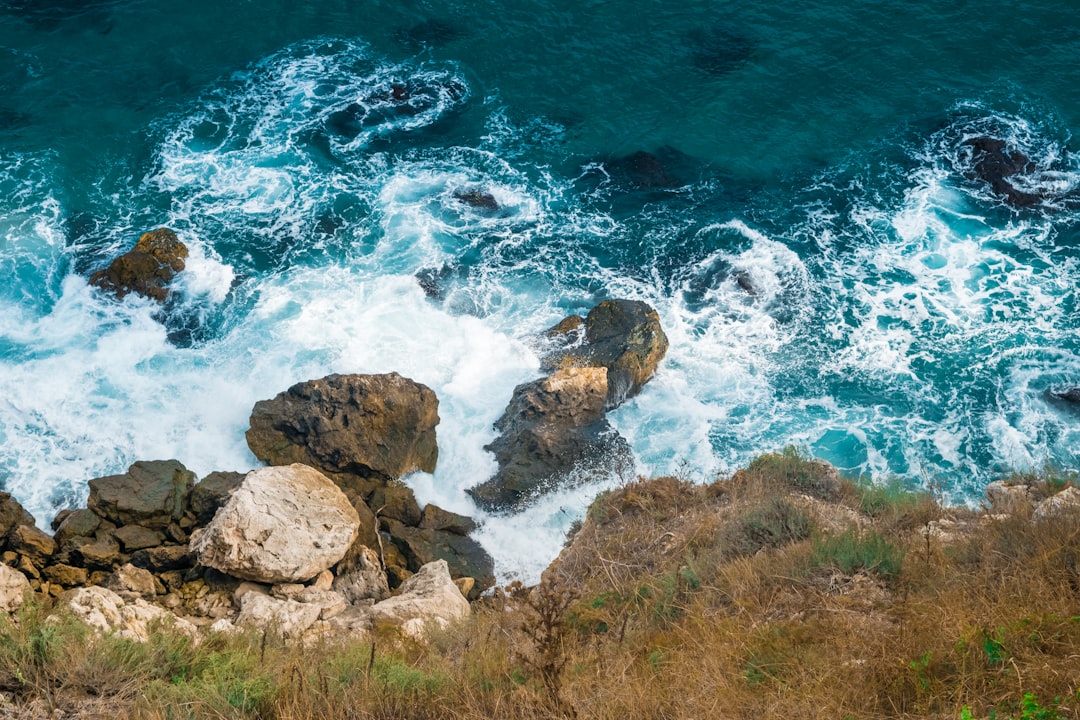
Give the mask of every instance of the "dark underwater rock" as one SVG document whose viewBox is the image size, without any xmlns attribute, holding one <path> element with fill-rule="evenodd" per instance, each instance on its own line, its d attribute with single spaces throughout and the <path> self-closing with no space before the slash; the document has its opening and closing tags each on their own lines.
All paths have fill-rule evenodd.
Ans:
<svg viewBox="0 0 1080 720">
<path fill-rule="evenodd" d="M 273 465 L 304 464 L 329 473 L 348 473 L 389 480 L 417 470 L 433 473 L 438 455 L 435 427 L 439 422 L 437 397 L 430 388 L 395 373 L 378 375 L 331 375 L 321 379 L 298 383 L 270 400 L 259 401 L 253 408 L 246 437 L 249 446 L 256 457 Z"/>
<path fill-rule="evenodd" d="M 113 292 L 119 300 L 131 292 L 162 302 L 169 298 L 169 286 L 175 275 L 185 268 L 184 259 L 188 257 L 188 249 L 177 237 L 174 232 L 166 228 L 162 228 L 142 234 L 133 249 L 114 259 L 108 268 L 92 273 L 88 283 Z"/>
<path fill-rule="evenodd" d="M 7 14 L 20 18 L 38 31 L 51 32 L 63 27 L 81 28 L 85 27 L 101 34 L 106 34 L 112 30 L 112 8 L 115 4 L 114 0 L 6 0 L 0 3 L 0 9 Z"/>
<path fill-rule="evenodd" d="M 487 192 L 477 189 L 471 189 L 467 190 L 461 190 L 453 192 L 453 197 L 462 203 L 471 207 L 494 212 L 500 210 L 500 205 L 493 195 Z"/>
<path fill-rule="evenodd" d="M 355 138 L 367 130 L 400 118 L 416 116 L 443 103 L 455 103 L 466 96 L 466 88 L 456 81 L 432 82 L 422 78 L 412 78 L 374 92 L 340 110 L 331 113 L 326 120 L 326 129 L 332 134 L 345 139 Z"/>
<path fill-rule="evenodd" d="M 713 27 L 692 30 L 687 36 L 687 44 L 691 62 L 694 67 L 711 75 L 721 75 L 731 72 L 746 63 L 756 50 L 757 42 L 752 36 L 727 27 Z"/>
<path fill-rule="evenodd" d="M 971 146 L 972 178 L 984 181 L 1007 203 L 1018 208 L 1027 207 L 1040 203 L 1044 198 L 1037 194 L 1018 189 L 1009 179 L 1032 173 L 1036 168 L 1029 158 L 1018 150 L 1009 148 L 1006 141 L 988 136 L 981 136 L 964 141 L 964 145 Z"/>
<path fill-rule="evenodd" d="M 395 38 L 404 46 L 415 51 L 428 47 L 440 47 L 465 38 L 469 34 L 465 28 L 450 22 L 438 19 L 428 19 L 398 30 L 395 34 Z"/>
</svg>

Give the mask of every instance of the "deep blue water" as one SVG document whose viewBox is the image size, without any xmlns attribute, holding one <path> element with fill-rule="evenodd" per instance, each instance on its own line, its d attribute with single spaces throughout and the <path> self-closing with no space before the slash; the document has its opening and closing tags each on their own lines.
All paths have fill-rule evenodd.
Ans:
<svg viewBox="0 0 1080 720">
<path fill-rule="evenodd" d="M 433 387 L 441 399 L 440 468 L 409 480 L 423 500 L 475 514 L 464 490 L 494 472 L 485 445 L 514 385 L 540 374 L 531 338 L 540 330 L 609 296 L 647 300 L 658 309 L 673 347 L 644 393 L 610 417 L 635 450 L 640 471 L 706 479 L 791 443 L 854 474 L 934 484 L 956 501 L 974 501 L 989 480 L 1012 471 L 1076 469 L 1079 409 L 1051 395 L 1080 383 L 1076 286 L 1080 168 L 1070 135 L 1080 121 L 1080 16 L 1066 0 L 1014 5 L 1002 2 L 575 2 L 206 2 L 22 0 L 0 3 L 0 482 L 43 519 L 85 498 L 87 478 L 122 470 L 133 460 L 176 457 L 198 473 L 254 466 L 242 436 L 252 404 L 299 381 L 335 372 L 401 372 Z M 164 310 L 133 297 L 116 303 L 84 281 L 149 228 L 174 228 L 193 251 L 175 302 Z M 597 490 L 625 479 L 608 476 L 550 497 L 520 517 L 489 517 L 480 535 L 506 575 L 534 576 L 558 549 L 562 532 Z M 997 137 L 1032 161 L 1018 184 L 1046 200 L 1016 209 L 977 176 L 970 139 Z M 454 195 L 475 190 L 492 194 L 500 210 L 469 207 Z"/>
</svg>

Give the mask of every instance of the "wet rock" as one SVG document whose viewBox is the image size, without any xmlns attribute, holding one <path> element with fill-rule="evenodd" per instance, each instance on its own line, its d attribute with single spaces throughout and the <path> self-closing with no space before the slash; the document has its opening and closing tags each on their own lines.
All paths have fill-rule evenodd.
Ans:
<svg viewBox="0 0 1080 720">
<path fill-rule="evenodd" d="M 419 527 L 425 529 L 448 532 L 459 535 L 467 535 L 478 528 L 477 524 L 472 518 L 445 510 L 430 503 L 424 508 Z"/>
<path fill-rule="evenodd" d="M 138 524 L 151 529 L 163 529 L 183 515 L 186 500 L 194 482 L 194 474 L 176 460 L 158 461 L 137 461 L 124 474 L 91 479 L 88 507 L 98 515 L 118 525 Z"/>
<path fill-rule="evenodd" d="M 501 209 L 499 204 L 495 197 L 490 193 L 477 189 L 470 189 L 454 191 L 453 197 L 467 206 L 492 212 L 496 212 Z"/>
<path fill-rule="evenodd" d="M 610 300 L 601 303 L 591 310 L 585 320 L 585 338 L 580 345 L 555 352 L 544 359 L 543 366 L 547 370 L 563 367 L 604 367 L 608 369 L 607 380 L 608 388 L 607 409 L 613 409 L 626 400 L 638 394 L 643 386 L 654 374 L 668 347 L 668 340 L 661 326 L 657 312 L 644 302 L 627 300 Z"/>
<path fill-rule="evenodd" d="M 474 597 L 495 584 L 493 559 L 477 542 L 466 536 L 440 530 L 412 528 L 391 521 L 389 529 L 394 541 L 406 556 L 410 568 L 418 569 L 436 561 L 446 561 L 451 578 L 470 577 L 475 579 Z"/>
<path fill-rule="evenodd" d="M 359 521 L 358 515 L 342 491 L 320 472 L 304 465 L 294 464 L 289 466 L 264 468 L 250 472 L 205 530 L 193 536 L 191 547 L 200 564 L 239 578 L 269 584 L 309 580 L 341 560 L 357 536 Z"/>
<path fill-rule="evenodd" d="M 10 613 L 20 609 L 31 590 L 29 582 L 24 574 L 4 564 L 0 564 L 0 612 Z"/>
<path fill-rule="evenodd" d="M 608 370 L 602 367 L 572 367 L 557 371 L 552 376 L 518 386 L 504 414 L 494 425 L 501 435 L 485 448 L 494 453 L 500 469 L 492 479 L 467 491 L 480 506 L 490 510 L 507 510 L 520 509 L 537 494 L 573 470 L 583 470 L 594 465 L 611 465 L 613 460 L 629 453 L 626 444 L 605 419 L 605 406 L 609 397 Z"/>
<path fill-rule="evenodd" d="M 966 140 L 964 144 L 972 147 L 972 158 L 973 176 L 987 183 L 1005 202 L 1016 207 L 1027 207 L 1040 203 L 1043 198 L 1038 195 L 1019 189 L 1009 178 L 1031 174 L 1035 169 L 1034 164 L 1022 153 L 1017 150 L 1008 148 L 1004 140 L 986 136 L 981 136 Z"/>
<path fill-rule="evenodd" d="M 159 546 L 164 540 L 163 534 L 139 525 L 126 525 L 114 531 L 114 536 L 121 544 L 123 552 L 130 553 L 143 549 Z"/>
<path fill-rule="evenodd" d="M 207 525 L 220 507 L 224 505 L 233 492 L 240 484 L 244 477 L 244 473 L 215 471 L 209 474 L 193 486 L 189 498 L 190 510 L 195 514 L 196 520 L 199 525 Z"/>
<path fill-rule="evenodd" d="M 95 272 L 90 276 L 89 283 L 112 292 L 121 299 L 131 292 L 163 303 L 170 293 L 169 286 L 176 274 L 185 268 L 184 259 L 188 257 L 188 249 L 177 237 L 174 232 L 166 228 L 161 228 L 142 235 L 133 249 L 114 259 L 108 268 Z"/>
<path fill-rule="evenodd" d="M 389 623 L 401 626 L 406 633 L 415 637 L 423 637 L 430 625 L 445 626 L 451 622 L 465 618 L 471 613 L 469 604 L 452 580 L 445 561 L 440 560 L 426 565 L 402 584 L 400 593 L 396 596 L 375 604 L 371 609 L 371 617 L 375 623 Z"/>
<path fill-rule="evenodd" d="M 330 473 L 348 473 L 393 480 L 413 471 L 434 472 L 438 454 L 435 427 L 438 423 L 438 400 L 429 388 L 395 373 L 381 375 L 331 375 L 321 379 L 299 383 L 272 399 L 255 403 L 246 440 L 255 456 L 273 465 L 302 463 Z"/>
<path fill-rule="evenodd" d="M 330 134 L 344 140 L 352 140 L 385 124 L 419 115 L 425 112 L 452 105 L 464 99 L 468 89 L 457 80 L 433 81 L 423 78 L 411 78 L 407 80 L 377 89 L 360 100 L 328 115 L 325 127 Z"/>
</svg>

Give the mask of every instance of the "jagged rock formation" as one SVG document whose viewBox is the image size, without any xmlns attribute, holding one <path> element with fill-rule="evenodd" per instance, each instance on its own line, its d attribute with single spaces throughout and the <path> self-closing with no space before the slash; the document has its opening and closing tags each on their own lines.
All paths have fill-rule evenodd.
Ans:
<svg viewBox="0 0 1080 720">
<path fill-rule="evenodd" d="M 630 447 L 608 423 L 605 413 L 638 394 L 654 374 L 669 345 L 655 310 L 641 301 L 611 300 L 599 304 L 584 318 L 572 314 L 544 333 L 543 342 L 548 347 L 541 366 L 552 375 L 516 387 L 506 410 L 494 426 L 501 435 L 485 448 L 494 453 L 499 467 L 494 477 L 467 491 L 481 507 L 493 511 L 518 510 L 543 491 L 603 468 L 621 468 L 630 463 Z"/>
<path fill-rule="evenodd" d="M 142 235 L 133 249 L 114 259 L 108 268 L 92 273 L 88 283 L 110 291 L 121 299 L 131 292 L 163 303 L 169 297 L 171 280 L 186 267 L 184 260 L 190 252 L 171 229 L 161 228 Z"/>
</svg>

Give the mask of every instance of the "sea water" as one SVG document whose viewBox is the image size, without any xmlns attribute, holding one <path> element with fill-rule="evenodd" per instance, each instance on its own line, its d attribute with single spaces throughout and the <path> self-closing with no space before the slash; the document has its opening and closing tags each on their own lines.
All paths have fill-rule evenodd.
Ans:
<svg viewBox="0 0 1080 720">
<path fill-rule="evenodd" d="M 662 3 L 646 0 L 479 2 L 212 2 L 21 0 L 0 3 L 0 482 L 45 524 L 57 511 L 86 501 L 86 479 L 122 471 L 136 459 L 177 458 L 198 474 L 257 466 L 242 437 L 252 405 L 298 382 L 336 372 L 398 372 L 433 387 L 440 400 L 438 469 L 406 478 L 421 500 L 476 516 L 501 578 L 535 579 L 595 493 L 635 476 L 668 473 L 706 482 L 764 452 L 794 445 L 852 475 L 932 486 L 955 502 L 976 502 L 988 481 L 1013 471 L 1073 471 L 1080 462 L 1079 409 L 1051 394 L 1080 384 L 1077 302 L 1080 166 L 1070 135 L 1080 121 L 1080 15 L 1064 0 L 1033 4 L 905 2 Z M 487 443 L 515 385 L 540 376 L 536 333 L 611 296 L 644 300 L 656 308 L 672 345 L 655 378 L 609 418 L 634 449 L 636 465 L 549 495 L 519 515 L 485 515 L 464 494 L 496 470 Z M 85 282 L 145 231 L 163 226 L 173 228 L 192 251 L 168 307 L 132 296 L 118 302 Z M 1050 199 L 1034 208 L 1014 209 L 974 176 L 968 139 L 986 134 L 1006 140 L 1036 166 L 1023 182 Z M 621 158 L 649 152 L 663 169 L 637 176 Z M 455 196 L 473 191 L 491 194 L 499 210 L 472 207 Z M 408 113 L 396 107 L 403 87 L 411 98 Z"/>
</svg>

